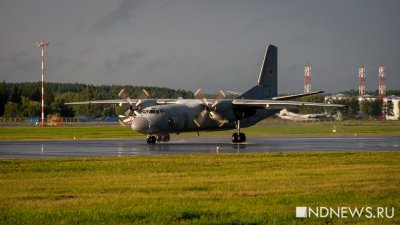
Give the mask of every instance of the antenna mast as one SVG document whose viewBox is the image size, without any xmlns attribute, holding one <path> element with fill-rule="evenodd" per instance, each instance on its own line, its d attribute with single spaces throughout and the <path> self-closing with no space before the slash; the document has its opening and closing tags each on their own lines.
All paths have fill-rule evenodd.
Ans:
<svg viewBox="0 0 400 225">
<path fill-rule="evenodd" d="M 304 93 L 310 93 L 311 91 L 311 67 L 309 63 L 310 62 L 307 62 L 307 66 L 305 68 L 304 77 L 305 75 L 304 80 Z"/>
<path fill-rule="evenodd" d="M 42 58 L 41 67 L 41 77 L 42 81 L 41 88 L 42 93 L 41 104 L 41 125 L 44 126 L 45 126 L 44 111 L 44 75 L 44 47 L 48 46 L 49 44 L 50 43 L 43 40 L 39 40 L 41 41 L 37 42 L 37 47 L 41 48 L 41 60 Z"/>
<path fill-rule="evenodd" d="M 386 93 L 385 76 L 385 71 L 382 61 L 381 64 L 379 68 L 379 98 L 382 99 L 385 97 Z"/>
<path fill-rule="evenodd" d="M 365 79 L 365 68 L 363 64 L 362 64 L 360 68 L 359 69 L 359 75 L 358 73 L 359 79 L 359 96 L 364 96 L 366 94 Z"/>
</svg>

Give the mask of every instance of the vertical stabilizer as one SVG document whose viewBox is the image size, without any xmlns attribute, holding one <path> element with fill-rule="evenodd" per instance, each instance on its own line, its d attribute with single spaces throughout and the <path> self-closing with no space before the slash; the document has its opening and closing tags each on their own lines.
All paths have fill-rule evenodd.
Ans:
<svg viewBox="0 0 400 225">
<path fill-rule="evenodd" d="M 270 99 L 273 97 L 277 96 L 277 74 L 278 70 L 277 63 L 277 47 L 273 45 L 269 45 L 266 51 L 258 80 L 257 85 L 252 88 L 237 98 L 252 99 L 260 99 L 258 100 L 266 99 Z"/>
</svg>

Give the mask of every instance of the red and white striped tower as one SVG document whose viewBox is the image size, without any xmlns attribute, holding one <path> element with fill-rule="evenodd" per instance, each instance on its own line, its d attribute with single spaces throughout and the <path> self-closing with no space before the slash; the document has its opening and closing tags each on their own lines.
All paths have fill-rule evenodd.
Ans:
<svg viewBox="0 0 400 225">
<path fill-rule="evenodd" d="M 362 96 L 366 94 L 365 91 L 366 93 L 365 80 L 365 68 L 363 64 L 362 64 L 360 68 L 359 69 L 359 74 L 358 72 L 359 80 L 359 96 Z"/>
<path fill-rule="evenodd" d="M 305 67 L 304 80 L 304 93 L 310 93 L 311 91 L 311 67 L 309 63 L 310 62 L 307 62 L 307 66 Z"/>
<path fill-rule="evenodd" d="M 381 63 L 381 67 L 380 65 L 378 72 L 379 70 L 379 98 L 382 99 L 385 97 L 386 93 L 385 76 L 385 71 L 382 61 Z"/>
<path fill-rule="evenodd" d="M 41 107 L 42 107 L 41 112 L 41 125 L 43 126 L 45 125 L 44 112 L 44 77 L 44 47 L 48 46 L 49 44 L 50 43 L 43 40 L 39 40 L 41 41 L 37 42 L 37 47 L 41 48 L 42 61 L 41 68 L 41 73 L 42 83 L 41 88 L 42 92 Z"/>
</svg>

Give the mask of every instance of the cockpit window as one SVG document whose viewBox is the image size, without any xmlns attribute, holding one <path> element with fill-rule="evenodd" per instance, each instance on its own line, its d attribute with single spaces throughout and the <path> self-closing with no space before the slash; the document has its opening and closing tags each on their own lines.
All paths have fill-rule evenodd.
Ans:
<svg viewBox="0 0 400 225">
<path fill-rule="evenodd" d="M 144 109 L 143 111 L 142 109 L 142 114 L 162 114 L 163 112 L 162 110 L 154 109 Z"/>
</svg>

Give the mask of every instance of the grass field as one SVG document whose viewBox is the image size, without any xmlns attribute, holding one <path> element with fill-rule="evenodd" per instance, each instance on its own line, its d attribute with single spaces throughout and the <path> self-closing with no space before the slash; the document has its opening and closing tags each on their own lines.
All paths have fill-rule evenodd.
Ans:
<svg viewBox="0 0 400 225">
<path fill-rule="evenodd" d="M 0 159 L 0 224 L 6 224 L 332 224 L 400 224 L 400 152 L 382 152 L 350 153 L 273 153 L 171 156 L 56 159 Z M 321 218 L 295 219 L 295 206 L 327 207 L 395 207 L 394 219 L 386 219 L 349 218 L 345 219 L 331 218 Z"/>
<path fill-rule="evenodd" d="M 291 122 L 273 119 L 268 119 L 253 127 L 242 129 L 248 137 L 255 136 L 261 137 L 278 136 L 292 136 L 296 137 L 301 136 L 352 136 L 356 135 L 361 136 L 400 136 L 400 121 L 354 121 L 332 122 L 321 122 L 305 123 Z M 134 132 L 129 127 L 111 126 L 92 126 L 90 127 L 0 127 L 0 140 L 63 140 L 82 139 L 130 139 L 145 138 L 145 136 Z M 224 137 L 228 138 L 232 135 L 233 131 L 224 131 L 220 132 L 201 132 L 200 135 L 207 137 Z M 172 139 L 177 138 L 196 137 L 197 133 L 184 133 L 177 137 L 172 136 Z M 335 129 L 335 133 L 331 132 Z"/>
<path fill-rule="evenodd" d="M 67 159 L 0 159 L 0 224 L 400 224 L 400 152 L 347 152 L 345 153 L 275 153 L 163 156 L 73 158 Z M 400 136 L 400 121 L 360 121 L 297 123 L 273 120 L 262 121 L 259 125 L 244 129 L 247 137 L 258 136 L 264 137 L 275 136 L 295 137 L 309 136 Z M 133 132 L 129 127 L 100 126 L 98 127 L 0 127 L 0 141 L 13 140 L 48 140 L 89 139 L 128 139 L 145 138 L 145 136 Z M 315 218 L 301 219 L 295 218 L 295 206 L 322 207 L 386 207 L 395 209 L 394 219 L 369 219 L 365 217 L 341 219 L 335 218 Z M 230 138 L 232 131 L 201 133 L 201 136 L 212 137 L 216 136 Z M 196 137 L 195 132 L 171 137 L 176 138 Z"/>
</svg>

